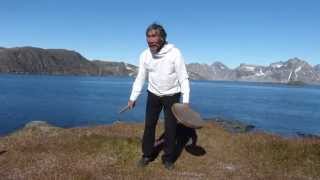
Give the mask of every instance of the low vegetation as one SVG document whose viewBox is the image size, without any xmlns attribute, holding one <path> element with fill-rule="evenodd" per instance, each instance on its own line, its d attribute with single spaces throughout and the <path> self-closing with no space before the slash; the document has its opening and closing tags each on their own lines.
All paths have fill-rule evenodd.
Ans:
<svg viewBox="0 0 320 180">
<path fill-rule="evenodd" d="M 43 124 L 26 127 L 5 137 L 0 137 L 0 174 L 1 180 L 12 179 L 30 179 L 34 180 L 53 179 L 84 179 L 201 179 L 302 179 L 320 179 L 320 140 L 315 138 L 285 138 L 260 132 L 246 133 L 232 133 L 228 132 L 215 122 L 208 122 L 205 127 L 197 131 L 198 135 L 198 144 L 207 152 L 201 156 L 194 156 L 184 150 L 175 165 L 175 169 L 170 171 L 164 168 L 159 157 L 146 168 L 139 168 L 135 165 L 141 155 L 141 142 L 140 138 L 143 132 L 143 124 L 120 123 L 106 126 L 100 126 L 64 129 Z M 163 128 L 161 124 L 157 130 L 158 135 L 162 132 Z"/>
</svg>

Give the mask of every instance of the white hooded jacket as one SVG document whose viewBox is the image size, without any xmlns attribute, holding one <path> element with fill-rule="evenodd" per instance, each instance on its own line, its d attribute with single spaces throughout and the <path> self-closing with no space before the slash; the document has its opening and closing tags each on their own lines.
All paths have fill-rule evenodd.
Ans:
<svg viewBox="0 0 320 180">
<path fill-rule="evenodd" d="M 171 95 L 176 93 L 181 92 L 182 94 L 183 103 L 189 103 L 189 98 L 190 90 L 188 76 L 185 65 L 184 60 L 180 51 L 172 44 L 165 44 L 164 46 L 158 53 L 154 54 L 151 53 L 149 48 L 143 51 L 140 56 L 139 63 L 139 69 L 138 74 L 134 82 L 130 98 L 131 101 L 135 101 L 141 93 L 146 77 L 148 77 L 148 90 L 154 94 L 158 96 Z"/>
</svg>

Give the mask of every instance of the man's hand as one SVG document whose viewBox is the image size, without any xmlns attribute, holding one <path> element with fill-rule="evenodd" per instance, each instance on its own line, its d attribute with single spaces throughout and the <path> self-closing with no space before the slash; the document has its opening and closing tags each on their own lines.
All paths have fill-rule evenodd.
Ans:
<svg viewBox="0 0 320 180">
<path fill-rule="evenodd" d="M 135 101 L 133 101 L 129 100 L 128 103 L 128 105 L 127 105 L 129 109 L 133 109 L 135 106 Z"/>
</svg>

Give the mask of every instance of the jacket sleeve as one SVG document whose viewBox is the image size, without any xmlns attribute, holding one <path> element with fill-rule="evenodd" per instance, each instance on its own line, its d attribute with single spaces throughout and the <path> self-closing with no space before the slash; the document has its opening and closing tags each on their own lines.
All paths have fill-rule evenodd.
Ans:
<svg viewBox="0 0 320 180">
<path fill-rule="evenodd" d="M 135 102 L 141 93 L 143 86 L 144 85 L 147 74 L 146 69 L 144 65 L 144 61 L 143 54 L 141 54 L 139 60 L 139 67 L 137 76 L 134 82 L 132 87 L 132 91 L 130 96 L 130 100 Z"/>
<path fill-rule="evenodd" d="M 183 103 L 189 103 L 189 96 L 190 92 L 189 77 L 186 68 L 186 67 L 183 56 L 179 50 L 177 50 L 177 52 L 175 60 L 175 70 L 177 74 L 177 75 L 181 90 Z"/>
</svg>

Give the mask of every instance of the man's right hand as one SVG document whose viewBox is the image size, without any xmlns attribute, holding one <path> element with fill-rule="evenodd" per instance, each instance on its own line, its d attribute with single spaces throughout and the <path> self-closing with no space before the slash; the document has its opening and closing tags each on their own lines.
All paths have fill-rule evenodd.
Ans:
<svg viewBox="0 0 320 180">
<path fill-rule="evenodd" d="M 133 101 L 129 100 L 128 103 L 128 105 L 127 105 L 129 109 L 133 109 L 135 106 L 135 101 Z"/>
</svg>

